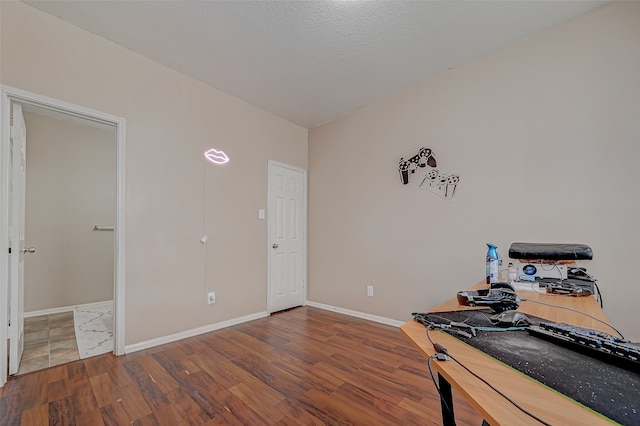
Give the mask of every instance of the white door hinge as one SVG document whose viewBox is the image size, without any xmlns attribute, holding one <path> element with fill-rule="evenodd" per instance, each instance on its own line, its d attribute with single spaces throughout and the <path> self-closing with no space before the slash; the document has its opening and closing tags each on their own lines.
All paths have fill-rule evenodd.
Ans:
<svg viewBox="0 0 640 426">
<path fill-rule="evenodd" d="M 12 125 L 11 127 L 10 125 L 10 138 L 15 139 L 21 139 L 23 136 L 23 128 L 21 127 L 16 126 Z"/>
<path fill-rule="evenodd" d="M 8 329 L 8 338 L 16 338 L 18 335 L 17 331 L 17 327 L 14 325 L 9 324 Z"/>
</svg>

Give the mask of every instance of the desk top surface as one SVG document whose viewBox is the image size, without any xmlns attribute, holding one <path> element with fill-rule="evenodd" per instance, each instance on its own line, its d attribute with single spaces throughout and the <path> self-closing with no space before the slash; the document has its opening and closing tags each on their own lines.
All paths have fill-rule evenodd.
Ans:
<svg viewBox="0 0 640 426">
<path fill-rule="evenodd" d="M 595 297 L 577 297 L 553 294 L 543 292 L 518 290 L 517 293 L 522 301 L 518 310 L 528 315 L 532 315 L 553 322 L 570 324 L 588 328 L 597 329 L 612 334 L 618 334 L 615 330 L 608 326 L 609 320 L 599 305 Z M 480 309 L 475 307 L 468 307 L 459 305 L 455 296 L 438 305 L 429 309 L 430 313 Z M 471 290 L 486 289 L 487 285 L 483 282 L 474 285 Z"/>
<path fill-rule="evenodd" d="M 444 332 L 430 331 L 431 339 L 446 347 L 449 353 L 468 368 L 485 379 L 524 408 L 551 424 L 612 424 L 608 419 L 565 396 L 549 388 Z M 531 417 L 522 412 L 481 381 L 473 376 L 453 361 L 433 361 L 432 365 L 448 382 L 465 396 L 474 407 L 491 425 L 528 425 L 536 423 Z M 560 322 L 598 329 L 611 333 L 616 332 L 602 322 L 608 323 L 608 319 L 594 297 L 577 297 L 543 294 L 530 291 L 517 291 L 523 301 L 519 310 L 530 315 L 556 322 Z M 411 320 L 401 327 L 402 331 L 418 350 L 428 357 L 435 352 L 426 335 L 425 328 L 421 323 Z M 460 306 L 455 296 L 428 311 L 430 312 L 446 312 L 459 310 L 478 309 Z M 472 289 L 486 288 L 486 284 L 482 281 Z"/>
</svg>

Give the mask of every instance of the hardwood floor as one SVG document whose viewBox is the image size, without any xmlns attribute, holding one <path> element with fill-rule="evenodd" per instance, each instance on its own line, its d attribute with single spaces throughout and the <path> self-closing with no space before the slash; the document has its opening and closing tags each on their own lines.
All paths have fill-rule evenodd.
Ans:
<svg viewBox="0 0 640 426">
<path fill-rule="evenodd" d="M 426 360 L 404 338 L 399 329 L 311 307 L 302 307 L 265 318 L 120 357 L 107 354 L 12 378 L 0 391 L 0 425 L 9 425 L 333 425 L 441 425 L 439 398 L 428 373 Z M 482 420 L 467 403 L 454 393 L 457 425 L 480 425 Z"/>
</svg>

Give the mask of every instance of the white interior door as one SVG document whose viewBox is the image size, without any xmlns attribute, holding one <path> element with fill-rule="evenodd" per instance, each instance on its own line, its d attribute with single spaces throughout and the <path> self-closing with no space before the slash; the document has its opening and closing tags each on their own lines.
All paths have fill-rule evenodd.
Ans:
<svg viewBox="0 0 640 426">
<path fill-rule="evenodd" d="M 270 161 L 269 165 L 268 236 L 268 260 L 269 266 L 268 289 L 268 312 L 274 312 L 302 305 L 306 303 L 306 172 L 295 168 Z"/>
<path fill-rule="evenodd" d="M 24 239 L 25 207 L 26 140 L 26 128 L 22 111 L 21 105 L 14 103 L 12 107 L 12 122 L 10 130 L 10 148 L 11 160 L 9 180 L 9 223 L 10 245 L 11 249 L 9 265 L 9 300 L 10 322 L 8 335 L 9 339 L 9 374 L 17 374 L 24 346 L 24 319 L 23 315 L 24 303 L 24 256 L 26 252 Z"/>
</svg>

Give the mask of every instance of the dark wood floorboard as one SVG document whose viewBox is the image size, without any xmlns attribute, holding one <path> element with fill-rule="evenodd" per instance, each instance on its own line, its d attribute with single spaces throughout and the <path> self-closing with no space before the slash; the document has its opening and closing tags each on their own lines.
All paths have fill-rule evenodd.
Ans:
<svg viewBox="0 0 640 426">
<path fill-rule="evenodd" d="M 30 425 L 303 425 L 441 425 L 440 403 L 425 360 L 409 343 L 397 328 L 310 307 L 301 307 L 254 321 L 120 357 L 109 354 L 78 361 L 12 378 L 0 391 L 0 426 Z M 465 401 L 454 394 L 457 425 L 479 425 L 483 420 Z"/>
</svg>

